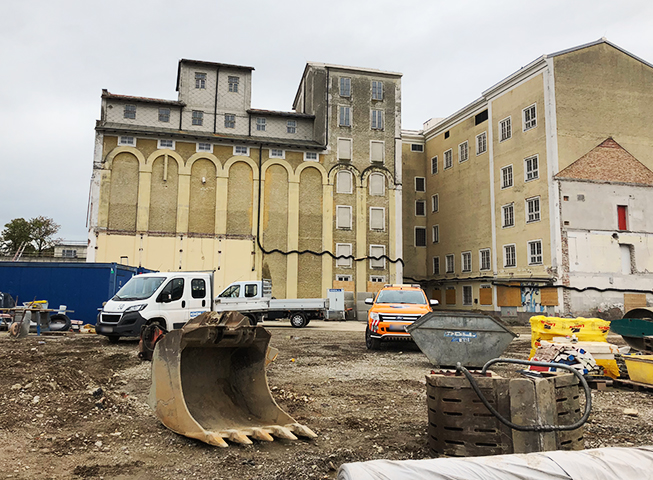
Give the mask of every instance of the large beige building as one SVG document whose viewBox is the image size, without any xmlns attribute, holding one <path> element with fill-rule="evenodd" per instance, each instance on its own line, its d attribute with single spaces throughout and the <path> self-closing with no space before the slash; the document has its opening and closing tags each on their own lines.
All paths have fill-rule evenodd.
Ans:
<svg viewBox="0 0 653 480">
<path fill-rule="evenodd" d="M 635 179 L 620 174 L 622 157 L 633 157 L 628 165 L 640 164 L 645 171 L 653 167 L 653 131 L 650 124 L 653 107 L 653 66 L 602 38 L 595 42 L 550 55 L 544 55 L 483 92 L 481 97 L 445 119 L 427 121 L 421 131 L 403 131 L 404 215 L 405 278 L 421 281 L 446 308 L 489 310 L 508 317 L 527 317 L 536 312 L 551 314 L 599 314 L 648 302 L 645 293 L 653 288 L 650 260 L 653 249 L 653 228 L 644 220 L 649 213 L 650 179 L 643 174 Z M 590 175 L 559 175 L 582 158 L 601 144 L 610 154 L 592 154 L 592 158 L 601 158 L 604 165 Z M 634 267 L 624 266 L 626 252 L 632 252 Z M 570 260 L 570 251 L 583 257 L 583 264 Z M 574 172 L 584 170 L 576 165 Z"/>
<path fill-rule="evenodd" d="M 114 94 L 103 89 L 100 119 L 97 124 L 89 216 L 90 223 L 88 261 L 126 263 L 159 270 L 215 270 L 216 290 L 236 280 L 271 278 L 275 297 L 322 297 L 333 285 L 357 292 L 373 291 L 386 282 L 401 282 L 402 233 L 401 224 L 401 75 L 397 73 L 308 62 L 290 112 L 251 109 L 252 67 L 188 60 L 180 60 L 176 84 L 178 100 L 166 100 Z"/>
</svg>

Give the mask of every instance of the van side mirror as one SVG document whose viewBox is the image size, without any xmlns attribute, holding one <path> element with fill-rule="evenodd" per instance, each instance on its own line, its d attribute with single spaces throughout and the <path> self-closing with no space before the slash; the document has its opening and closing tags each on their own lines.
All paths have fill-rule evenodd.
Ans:
<svg viewBox="0 0 653 480">
<path fill-rule="evenodd" d="M 439 305 L 439 301 L 434 299 L 431 299 L 430 301 L 430 305 L 432 306 L 436 306 Z"/>
<path fill-rule="evenodd" d="M 374 301 L 374 298 L 372 297 L 370 297 L 365 299 L 365 304 L 369 305 L 373 305 Z"/>
<path fill-rule="evenodd" d="M 163 292 L 158 296 L 157 301 L 159 303 L 169 303 L 172 301 L 172 297 L 171 293 L 167 293 Z"/>
</svg>

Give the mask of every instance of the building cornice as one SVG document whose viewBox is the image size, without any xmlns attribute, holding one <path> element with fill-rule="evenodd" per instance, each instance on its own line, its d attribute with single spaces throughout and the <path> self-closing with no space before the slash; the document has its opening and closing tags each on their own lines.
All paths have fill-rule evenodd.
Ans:
<svg viewBox="0 0 653 480">
<path fill-rule="evenodd" d="M 145 103 L 163 105 L 170 105 L 180 107 L 184 107 L 186 104 L 180 101 L 160 99 L 146 97 L 132 96 L 123 95 L 110 93 L 107 89 L 103 89 L 101 97 L 104 99 L 108 99 L 136 103 Z"/>
</svg>

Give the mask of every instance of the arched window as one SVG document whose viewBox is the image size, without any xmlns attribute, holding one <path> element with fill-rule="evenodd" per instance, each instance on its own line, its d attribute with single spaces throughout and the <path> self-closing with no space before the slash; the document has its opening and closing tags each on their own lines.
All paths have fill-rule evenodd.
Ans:
<svg viewBox="0 0 653 480">
<path fill-rule="evenodd" d="M 337 173 L 336 182 L 336 189 L 337 193 L 342 193 L 351 194 L 353 190 L 353 181 L 352 173 L 347 170 L 342 170 Z"/>
<path fill-rule="evenodd" d="M 381 196 L 385 196 L 385 176 L 380 173 L 372 173 L 369 177 L 369 195 Z"/>
</svg>

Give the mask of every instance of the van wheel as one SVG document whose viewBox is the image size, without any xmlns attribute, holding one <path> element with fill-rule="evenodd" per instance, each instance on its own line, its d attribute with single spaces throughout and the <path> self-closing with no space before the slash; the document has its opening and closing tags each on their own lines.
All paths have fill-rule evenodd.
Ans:
<svg viewBox="0 0 653 480">
<path fill-rule="evenodd" d="M 380 349 L 381 341 L 380 339 L 372 337 L 368 326 L 366 329 L 365 335 L 365 339 L 366 347 L 369 350 L 378 350 Z"/>
<path fill-rule="evenodd" d="M 296 328 L 301 328 L 305 327 L 308 323 L 308 322 L 304 314 L 300 313 L 295 313 L 291 315 L 290 320 L 291 325 Z"/>
<path fill-rule="evenodd" d="M 156 325 L 161 329 L 164 334 L 167 333 L 166 323 L 164 320 L 160 319 L 156 320 L 153 320 L 147 323 L 146 325 Z"/>
</svg>

